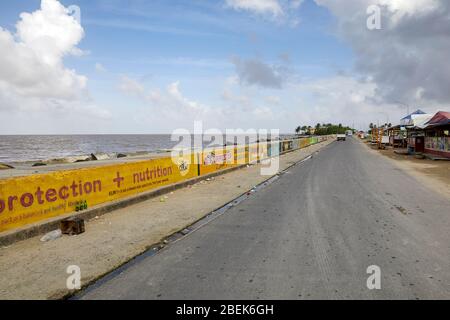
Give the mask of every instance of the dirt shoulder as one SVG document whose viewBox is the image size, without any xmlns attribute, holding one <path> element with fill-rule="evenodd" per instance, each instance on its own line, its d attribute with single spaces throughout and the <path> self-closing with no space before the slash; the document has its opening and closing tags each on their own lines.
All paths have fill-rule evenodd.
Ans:
<svg viewBox="0 0 450 320">
<path fill-rule="evenodd" d="M 374 153 L 385 157 L 398 167 L 416 178 L 420 182 L 429 188 L 443 195 L 448 198 L 450 198 L 450 161 L 445 161 L 425 159 L 418 159 L 411 155 L 398 154 L 393 151 L 397 149 L 388 148 L 384 150 L 380 150 L 368 143 L 362 142 Z"/>
<path fill-rule="evenodd" d="M 169 235 L 185 228 L 214 210 L 224 205 L 270 177 L 260 175 L 261 165 L 253 165 L 206 181 L 202 181 L 192 186 L 175 191 L 166 196 L 151 199 L 104 215 L 86 222 L 86 233 L 72 237 L 65 236 L 50 242 L 40 242 L 39 236 L 0 249 L 0 299 L 38 299 L 61 298 L 69 292 L 66 287 L 67 267 L 75 264 L 81 268 L 82 286 L 117 268 L 161 241 Z M 314 153 L 335 140 L 330 140 L 325 142 L 286 154 L 280 157 L 280 168 L 284 169 Z"/>
</svg>

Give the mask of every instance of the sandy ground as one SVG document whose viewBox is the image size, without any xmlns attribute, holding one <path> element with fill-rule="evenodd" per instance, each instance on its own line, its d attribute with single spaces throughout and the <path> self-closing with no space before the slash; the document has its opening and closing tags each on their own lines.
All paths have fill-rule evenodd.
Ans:
<svg viewBox="0 0 450 320">
<path fill-rule="evenodd" d="M 444 161 L 438 160 L 434 161 L 429 159 L 418 159 L 413 156 L 398 154 L 394 152 L 395 149 L 390 148 L 383 150 L 379 150 L 375 147 L 366 144 L 372 151 L 381 154 L 391 160 L 391 162 L 401 169 L 412 175 L 422 183 L 433 190 L 442 194 L 450 199 L 450 161 Z"/>
<path fill-rule="evenodd" d="M 85 234 L 72 237 L 65 236 L 56 240 L 43 243 L 36 237 L 0 249 L 0 299 L 39 299 L 60 298 L 67 294 L 66 280 L 69 275 L 66 272 L 68 266 L 77 264 L 81 269 L 83 286 L 118 267 L 143 252 L 151 246 L 160 242 L 167 236 L 186 227 L 269 178 L 260 174 L 260 165 L 255 165 L 217 177 L 210 181 L 203 181 L 188 188 L 181 189 L 169 194 L 163 203 L 159 197 L 118 210 L 87 222 Z M 281 156 L 280 161 L 281 170 L 286 168 L 334 141 L 331 139 L 325 142 Z"/>
</svg>

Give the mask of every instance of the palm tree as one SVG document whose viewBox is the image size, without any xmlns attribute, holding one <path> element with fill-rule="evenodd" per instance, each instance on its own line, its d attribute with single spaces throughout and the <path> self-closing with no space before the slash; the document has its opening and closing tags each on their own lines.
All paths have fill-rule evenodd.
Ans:
<svg viewBox="0 0 450 320">
<path fill-rule="evenodd" d="M 299 134 L 300 130 L 301 132 L 301 128 L 299 125 L 295 130 L 296 134 Z"/>
</svg>

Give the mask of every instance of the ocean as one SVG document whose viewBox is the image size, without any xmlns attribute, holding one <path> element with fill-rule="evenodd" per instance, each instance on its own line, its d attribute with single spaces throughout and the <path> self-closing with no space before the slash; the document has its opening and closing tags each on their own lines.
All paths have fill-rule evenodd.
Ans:
<svg viewBox="0 0 450 320">
<path fill-rule="evenodd" d="M 153 152 L 164 149 L 170 149 L 177 145 L 178 141 L 171 141 L 171 135 L 167 134 L 149 134 L 147 135 L 0 135 L 0 163 L 9 163 L 58 159 L 71 156 L 89 155 L 92 153 L 120 153 Z"/>
<path fill-rule="evenodd" d="M 70 156 L 89 155 L 93 153 L 131 153 L 143 151 L 156 151 L 160 149 L 170 149 L 178 143 L 171 141 L 170 135 L 159 135 L 26 135 L 0 136 L 0 162 L 7 163 L 16 162 L 35 161 L 64 158 Z"/>
</svg>

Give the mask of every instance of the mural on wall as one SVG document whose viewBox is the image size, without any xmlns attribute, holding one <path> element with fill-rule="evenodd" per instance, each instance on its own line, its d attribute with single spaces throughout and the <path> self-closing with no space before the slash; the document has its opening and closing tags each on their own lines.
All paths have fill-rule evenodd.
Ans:
<svg viewBox="0 0 450 320">
<path fill-rule="evenodd" d="M 425 140 L 425 148 L 430 150 L 444 152 L 450 152 L 450 137 L 426 137 Z"/>
</svg>

